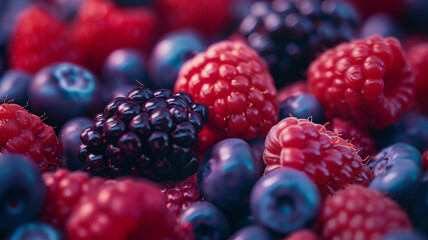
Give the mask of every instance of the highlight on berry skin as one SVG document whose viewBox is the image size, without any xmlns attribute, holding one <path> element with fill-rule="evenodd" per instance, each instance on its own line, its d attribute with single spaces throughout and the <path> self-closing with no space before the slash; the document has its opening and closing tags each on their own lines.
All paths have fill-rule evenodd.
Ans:
<svg viewBox="0 0 428 240">
<path fill-rule="evenodd" d="M 0 240 L 246 240 L 250 239 L 267 240 L 428 240 L 428 24 L 428 0 L 90 0 L 0 0 L 0 101 L 0 175 Z"/>
</svg>

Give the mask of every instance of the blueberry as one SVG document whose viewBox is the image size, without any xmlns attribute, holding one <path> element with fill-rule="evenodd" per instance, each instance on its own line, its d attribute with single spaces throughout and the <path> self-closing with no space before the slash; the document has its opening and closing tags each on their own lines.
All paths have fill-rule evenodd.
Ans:
<svg viewBox="0 0 428 240">
<path fill-rule="evenodd" d="M 280 168 L 269 173 L 258 180 L 251 193 L 250 202 L 252 212 L 256 221 L 267 228 L 284 235 L 296 230 L 306 227 L 310 227 L 316 220 L 321 204 L 321 198 L 317 186 L 303 173 L 297 170 L 289 168 Z"/>
<path fill-rule="evenodd" d="M 3 74 L 0 80 L 0 100 L 4 101 L 13 100 L 13 103 L 23 106 L 27 104 L 27 95 L 29 85 L 31 80 L 31 76 L 28 72 L 20 70 L 9 70 Z"/>
<path fill-rule="evenodd" d="M 126 84 L 134 86 L 138 84 L 138 80 L 141 84 L 148 85 L 148 77 L 147 75 L 144 57 L 142 55 L 137 49 L 130 49 L 119 49 L 111 52 L 105 61 L 101 72 L 102 78 L 107 84 L 113 88 L 115 88 Z"/>
<path fill-rule="evenodd" d="M 21 155 L 15 154 L 3 153 L 0 157 L 0 236 L 2 232 L 9 231 L 25 223 L 36 219 L 42 207 L 46 192 L 46 188 L 37 165 L 31 160 Z"/>
<path fill-rule="evenodd" d="M 368 165 L 373 170 L 374 176 L 369 188 L 373 188 L 390 195 L 402 205 L 406 205 L 410 203 L 416 195 L 418 190 L 418 186 L 422 171 L 422 157 L 418 150 L 412 146 L 406 143 L 397 143 L 384 149 L 375 155 Z"/>
<path fill-rule="evenodd" d="M 427 239 L 426 236 L 422 235 L 422 234 L 415 231 L 409 230 L 394 230 L 396 231 L 391 231 L 379 238 L 379 240 L 425 240 Z"/>
<path fill-rule="evenodd" d="M 376 13 L 369 17 L 365 22 L 360 31 L 360 36 L 361 38 L 365 38 L 376 34 L 380 35 L 384 37 L 392 36 L 397 38 L 399 39 L 401 38 L 403 34 L 403 30 L 390 16 L 385 13 Z"/>
<path fill-rule="evenodd" d="M 395 143 L 400 142 L 405 142 L 410 144 L 415 147 L 422 153 L 428 146 L 428 117 L 420 113 L 408 111 L 399 120 L 387 127 L 379 131 L 375 132 L 375 136 L 378 142 L 380 147 L 386 147 Z"/>
<path fill-rule="evenodd" d="M 261 226 L 257 225 L 251 225 L 241 229 L 233 235 L 233 236 L 228 239 L 231 240 L 274 240 L 274 238 L 271 234 L 271 233 Z"/>
<path fill-rule="evenodd" d="M 196 52 L 202 52 L 204 49 L 201 40 L 196 32 L 189 30 L 177 30 L 179 31 L 172 32 L 162 38 L 155 46 L 150 57 L 149 72 L 152 79 L 153 79 L 152 84 L 157 88 L 164 88 L 172 90 L 175 82 L 177 78 L 178 72 L 183 63 L 194 56 Z"/>
<path fill-rule="evenodd" d="M 226 217 L 213 204 L 209 202 L 203 201 L 205 202 L 196 202 L 192 204 L 182 212 L 179 218 L 179 224 L 183 225 L 190 222 L 193 226 L 193 230 L 195 235 L 196 240 L 219 240 L 226 239 L 229 234 L 229 228 Z"/>
<path fill-rule="evenodd" d="M 280 119 L 283 119 L 290 116 L 290 114 L 295 117 L 300 118 L 308 118 L 312 117 L 313 122 L 318 123 L 323 123 L 324 115 L 323 109 L 321 104 L 317 98 L 313 95 L 309 93 L 301 93 L 303 94 L 294 95 L 286 99 L 285 101 L 281 102 L 279 107 Z"/>
<path fill-rule="evenodd" d="M 198 186 L 203 197 L 207 200 L 213 203 L 223 210 L 230 210 L 242 204 L 249 196 L 253 184 L 257 181 L 260 171 L 260 165 L 253 155 L 249 145 L 244 140 L 233 138 L 224 140 L 214 145 L 207 153 L 202 161 L 201 165 L 198 170 L 197 176 Z"/>
<path fill-rule="evenodd" d="M 184 122 L 177 125 L 177 126 L 172 136 L 174 143 L 182 147 L 192 147 L 196 144 L 197 138 L 197 133 L 192 123 L 188 122 Z"/>
<path fill-rule="evenodd" d="M 65 164 L 67 168 L 73 170 L 77 170 L 83 168 L 82 164 L 77 158 L 77 151 L 81 142 L 80 138 L 81 130 L 89 127 L 92 125 L 92 121 L 88 118 L 82 117 L 74 118 L 68 121 L 61 129 L 59 135 L 64 149 L 63 153 Z"/>
<path fill-rule="evenodd" d="M 164 107 L 160 107 L 153 110 L 153 111 L 150 116 L 149 120 L 151 125 L 153 129 L 161 131 L 168 132 L 172 129 L 173 125 L 173 121 L 170 112 L 169 114 L 169 109 Z"/>
<path fill-rule="evenodd" d="M 428 181 L 423 181 L 419 186 L 419 188 L 416 197 L 412 202 L 410 205 L 410 209 L 408 211 L 409 215 L 413 222 L 415 226 L 426 231 L 428 228 Z"/>
<path fill-rule="evenodd" d="M 7 240 L 65 240 L 65 238 L 63 234 L 59 231 L 51 226 L 44 223 L 36 222 L 32 222 L 34 223 L 28 223 L 20 226 L 16 229 L 14 230 L 12 234 L 5 239 Z"/>
<path fill-rule="evenodd" d="M 53 125 L 61 125 L 71 118 L 91 114 L 99 109 L 103 103 L 102 90 L 102 86 L 93 74 L 86 69 L 78 65 L 70 63 L 62 63 L 51 66 L 45 67 L 36 74 L 30 82 L 28 93 L 28 99 L 33 113 L 40 114 L 46 113 L 48 117 L 47 122 Z"/>
</svg>

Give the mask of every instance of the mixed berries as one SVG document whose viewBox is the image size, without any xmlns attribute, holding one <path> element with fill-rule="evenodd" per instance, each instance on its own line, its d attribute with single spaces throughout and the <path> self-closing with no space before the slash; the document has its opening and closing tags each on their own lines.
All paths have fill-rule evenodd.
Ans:
<svg viewBox="0 0 428 240">
<path fill-rule="evenodd" d="M 424 0 L 214 0 L 0 0 L 0 112 L 0 239 L 11 240 L 226 240 L 367 240 L 428 239 L 428 61 L 428 28 L 426 24 L 428 5 Z"/>
</svg>

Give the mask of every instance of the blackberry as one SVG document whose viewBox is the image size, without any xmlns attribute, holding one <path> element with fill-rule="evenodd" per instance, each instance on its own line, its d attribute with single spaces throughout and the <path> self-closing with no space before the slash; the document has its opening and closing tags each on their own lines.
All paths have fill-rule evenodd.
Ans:
<svg viewBox="0 0 428 240">
<path fill-rule="evenodd" d="M 106 105 L 103 113 L 99 113 L 94 119 L 92 126 L 82 131 L 81 136 L 81 144 L 78 151 L 78 156 L 87 171 L 95 175 L 111 178 L 122 176 L 142 176 L 156 181 L 177 180 L 183 180 L 194 174 L 198 168 L 199 158 L 192 148 L 197 144 L 198 134 L 208 119 L 208 108 L 203 104 L 193 102 L 192 97 L 184 92 L 173 93 L 166 89 L 161 89 L 154 92 L 142 85 L 131 90 L 125 98 L 119 97 L 112 100 Z"/>
<path fill-rule="evenodd" d="M 358 24 L 358 17 L 354 9 L 342 1 L 332 0 L 274 0 L 271 4 L 263 1 L 253 3 L 248 13 L 243 19 L 239 27 L 239 32 L 246 37 L 248 44 L 257 51 L 268 63 L 273 77 L 278 88 L 289 82 L 297 81 L 303 76 L 303 72 L 308 66 L 311 60 L 315 58 L 316 53 L 336 45 L 341 42 L 350 40 L 354 34 L 354 30 Z"/>
</svg>

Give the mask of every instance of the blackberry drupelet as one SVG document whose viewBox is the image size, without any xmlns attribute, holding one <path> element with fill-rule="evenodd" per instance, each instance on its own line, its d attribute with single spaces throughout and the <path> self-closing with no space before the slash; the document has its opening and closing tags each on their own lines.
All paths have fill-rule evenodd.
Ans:
<svg viewBox="0 0 428 240">
<path fill-rule="evenodd" d="M 239 27 L 239 32 L 247 38 L 248 44 L 258 52 L 268 62 L 272 76 L 273 76 L 277 87 L 281 87 L 287 83 L 299 80 L 308 66 L 310 61 L 314 59 L 317 53 L 344 41 L 348 41 L 353 37 L 353 33 L 358 23 L 358 17 L 354 9 L 349 5 L 341 1 L 333 0 L 275 0 L 271 3 L 261 1 L 254 3 L 251 7 L 249 12 L 244 18 Z"/>
<path fill-rule="evenodd" d="M 192 148 L 196 145 L 199 132 L 208 120 L 208 108 L 203 104 L 193 102 L 192 97 L 184 92 L 178 92 L 173 94 L 170 90 L 162 89 L 153 92 L 144 86 L 139 86 L 130 91 L 126 98 L 116 97 L 106 105 L 103 113 L 98 114 L 94 119 L 92 127 L 87 128 L 81 132 L 81 144 L 78 153 L 79 158 L 84 164 L 86 170 L 95 175 L 111 178 L 122 176 L 142 176 L 156 181 L 177 180 L 183 180 L 194 174 L 198 168 L 199 158 Z"/>
</svg>

